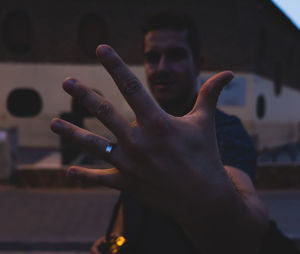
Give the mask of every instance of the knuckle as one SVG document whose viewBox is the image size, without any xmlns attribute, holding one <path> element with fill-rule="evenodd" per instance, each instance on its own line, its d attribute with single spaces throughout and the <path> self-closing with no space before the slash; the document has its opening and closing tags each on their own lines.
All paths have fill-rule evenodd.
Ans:
<svg viewBox="0 0 300 254">
<path fill-rule="evenodd" d="M 94 109 L 95 113 L 97 116 L 106 117 L 111 114 L 112 110 L 112 106 L 106 101 L 97 101 L 95 104 Z"/>
<path fill-rule="evenodd" d="M 87 97 L 89 93 L 88 89 L 80 84 L 77 84 L 76 88 L 74 92 L 75 97 L 80 101 L 82 101 Z"/>
<path fill-rule="evenodd" d="M 154 115 L 150 116 L 150 121 L 149 121 L 151 126 L 150 127 L 153 132 L 157 135 L 164 135 L 171 132 L 172 129 L 171 126 L 170 122 L 163 115 L 157 114 L 152 114 Z"/>
<path fill-rule="evenodd" d="M 85 143 L 89 146 L 87 147 L 92 148 L 99 147 L 100 144 L 99 143 L 98 139 L 95 135 L 91 134 L 86 134 L 85 137 Z"/>
<path fill-rule="evenodd" d="M 73 140 L 75 140 L 76 142 L 77 138 L 77 133 L 74 128 L 70 127 L 68 127 L 65 135 L 66 137 L 67 138 Z"/>
<path fill-rule="evenodd" d="M 128 141 L 130 142 L 128 143 L 131 149 L 131 150 L 136 151 L 140 151 L 143 146 L 141 142 L 141 140 L 139 140 L 139 139 L 135 137 L 130 137 L 132 138 Z"/>
<path fill-rule="evenodd" d="M 143 142 L 143 138 L 141 138 L 141 136 L 137 130 L 133 132 L 129 135 L 128 142 L 129 143 L 127 143 L 130 149 L 130 150 L 135 151 L 140 151 L 142 150 L 144 146 Z"/>
<path fill-rule="evenodd" d="M 122 88 L 125 94 L 131 95 L 136 93 L 137 92 L 141 89 L 141 86 L 137 78 L 135 77 L 132 77 L 128 78 L 128 79 L 124 81 Z"/>
</svg>

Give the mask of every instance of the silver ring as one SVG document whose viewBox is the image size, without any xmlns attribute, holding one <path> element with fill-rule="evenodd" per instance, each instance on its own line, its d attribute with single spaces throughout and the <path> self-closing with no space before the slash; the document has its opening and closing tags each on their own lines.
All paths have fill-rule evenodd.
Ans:
<svg viewBox="0 0 300 254">
<path fill-rule="evenodd" d="M 113 145 L 107 145 L 105 151 L 107 154 L 111 154 L 113 147 Z"/>
</svg>

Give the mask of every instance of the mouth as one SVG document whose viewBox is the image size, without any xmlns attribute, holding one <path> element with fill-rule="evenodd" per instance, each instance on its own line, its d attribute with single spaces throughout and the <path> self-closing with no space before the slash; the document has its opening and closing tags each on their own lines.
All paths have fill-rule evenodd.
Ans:
<svg viewBox="0 0 300 254">
<path fill-rule="evenodd" d="M 174 84 L 174 82 L 173 81 L 165 80 L 159 80 L 155 82 L 154 81 L 154 86 L 158 89 L 166 89 L 173 86 Z"/>
<path fill-rule="evenodd" d="M 172 84 L 168 83 L 158 83 L 154 85 L 156 92 L 161 93 L 165 93 L 169 92 L 172 87 Z"/>
</svg>

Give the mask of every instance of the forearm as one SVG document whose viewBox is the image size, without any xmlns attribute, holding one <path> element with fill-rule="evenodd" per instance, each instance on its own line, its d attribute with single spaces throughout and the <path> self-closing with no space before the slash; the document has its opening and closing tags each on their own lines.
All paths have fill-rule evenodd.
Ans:
<svg viewBox="0 0 300 254">
<path fill-rule="evenodd" d="M 209 185 L 203 196 L 199 196 L 199 202 L 196 201 L 194 196 L 186 200 L 180 215 L 176 218 L 188 237 L 197 249 L 202 253 L 214 254 L 215 253 L 229 253 L 233 254 L 248 253 L 257 253 L 263 236 L 267 226 L 267 214 L 264 209 L 259 200 L 253 193 L 242 193 L 234 186 L 232 182 L 226 174 L 219 176 L 218 183 L 214 185 Z M 197 193 L 196 188 L 193 193 Z M 201 190 L 203 194 L 203 186 Z"/>
</svg>

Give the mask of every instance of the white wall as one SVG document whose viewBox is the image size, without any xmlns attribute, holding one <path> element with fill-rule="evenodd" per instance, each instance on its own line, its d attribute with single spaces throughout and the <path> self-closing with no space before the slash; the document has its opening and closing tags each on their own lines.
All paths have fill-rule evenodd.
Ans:
<svg viewBox="0 0 300 254">
<path fill-rule="evenodd" d="M 120 111 L 129 119 L 134 119 L 133 114 L 128 105 L 119 92 L 113 81 L 101 65 L 67 65 L 35 64 L 12 64 L 2 63 L 0 66 L 1 83 L 0 88 L 0 126 L 4 127 L 19 126 L 19 144 L 22 146 L 58 146 L 58 137 L 49 130 L 49 123 L 52 118 L 57 116 L 62 112 L 71 110 L 71 97 L 64 92 L 61 87 L 62 82 L 66 77 L 71 76 L 77 78 L 90 87 L 99 91 Z M 37 117 L 23 118 L 13 117 L 6 109 L 6 100 L 10 92 L 17 88 L 30 88 L 38 91 L 43 101 L 43 105 L 41 113 Z M 109 135 L 102 126 L 98 127 L 98 121 L 88 119 L 87 122 L 88 127 L 104 135 Z M 143 67 L 134 67 L 130 68 L 136 73 L 140 79 L 144 82 Z"/>
<path fill-rule="evenodd" d="M 57 147 L 59 143 L 58 137 L 49 130 L 49 123 L 52 118 L 57 116 L 62 112 L 69 112 L 71 108 L 71 98 L 62 90 L 61 85 L 64 78 L 71 76 L 77 78 L 90 87 L 99 91 L 126 117 L 130 120 L 134 119 L 133 113 L 119 92 L 113 81 L 101 65 L 73 65 L 13 63 L 0 63 L 0 70 L 1 81 L 0 90 L 0 127 L 19 126 L 19 144 L 22 146 L 34 146 Z M 249 133 L 257 138 L 259 150 L 265 147 L 271 147 L 290 142 L 296 141 L 299 137 L 300 107 L 300 92 L 287 87 L 283 87 L 280 96 L 275 95 L 272 81 L 265 79 L 253 74 L 252 73 L 235 73 L 235 78 L 231 84 L 222 93 L 219 100 L 218 107 L 225 112 L 239 116 Z M 6 99 L 10 92 L 17 88 L 32 88 L 39 92 L 43 102 L 42 112 L 38 116 L 29 118 L 20 118 L 12 116 L 6 109 Z M 103 126 L 100 122 L 95 119 L 86 119 L 85 124 L 87 128 L 100 134 L 106 136 L 111 137 L 111 135 Z M 259 119 L 256 114 L 256 100 L 259 95 L 264 95 L 266 102 L 266 112 L 263 118 Z M 131 70 L 136 74 L 141 81 L 145 84 L 145 80 L 144 71 L 142 66 L 130 66 Z M 214 74 L 210 72 L 203 72 L 199 79 L 199 87 L 204 80 Z"/>
<path fill-rule="evenodd" d="M 259 138 L 260 148 L 268 148 L 281 145 L 292 142 L 296 142 L 299 138 L 300 108 L 300 90 L 296 90 L 285 86 L 283 86 L 281 92 L 278 96 L 275 94 L 274 85 L 271 81 L 255 75 L 253 76 L 254 82 L 254 99 L 261 95 L 265 96 L 266 106 L 266 112 L 264 117 L 260 120 L 255 114 L 254 124 L 255 122 L 255 133 Z"/>
<path fill-rule="evenodd" d="M 255 139 L 259 150 L 266 148 L 270 148 L 292 142 L 297 142 L 300 138 L 300 90 L 296 90 L 285 86 L 282 87 L 281 93 L 277 96 L 275 93 L 273 82 L 254 74 L 248 73 L 235 73 L 235 77 L 233 81 L 234 85 L 231 87 L 231 91 L 226 91 L 226 87 L 224 88 L 224 92 L 231 92 L 231 94 L 221 93 L 218 105 L 220 109 L 230 114 L 237 115 L 242 121 L 247 130 Z M 257 98 L 261 95 L 263 95 L 265 99 L 265 113 L 263 117 L 259 118 L 256 111 L 257 103 Z M 243 86 L 243 78 L 246 83 L 246 87 L 245 91 L 238 89 L 237 86 Z M 203 79 L 206 79 L 214 73 L 203 73 Z M 245 99 L 245 103 L 237 105 L 241 96 Z M 240 82 L 235 82 L 235 80 L 240 80 Z M 244 92 L 247 94 L 245 95 L 240 93 Z M 226 99 L 222 98 L 223 95 Z"/>
</svg>

